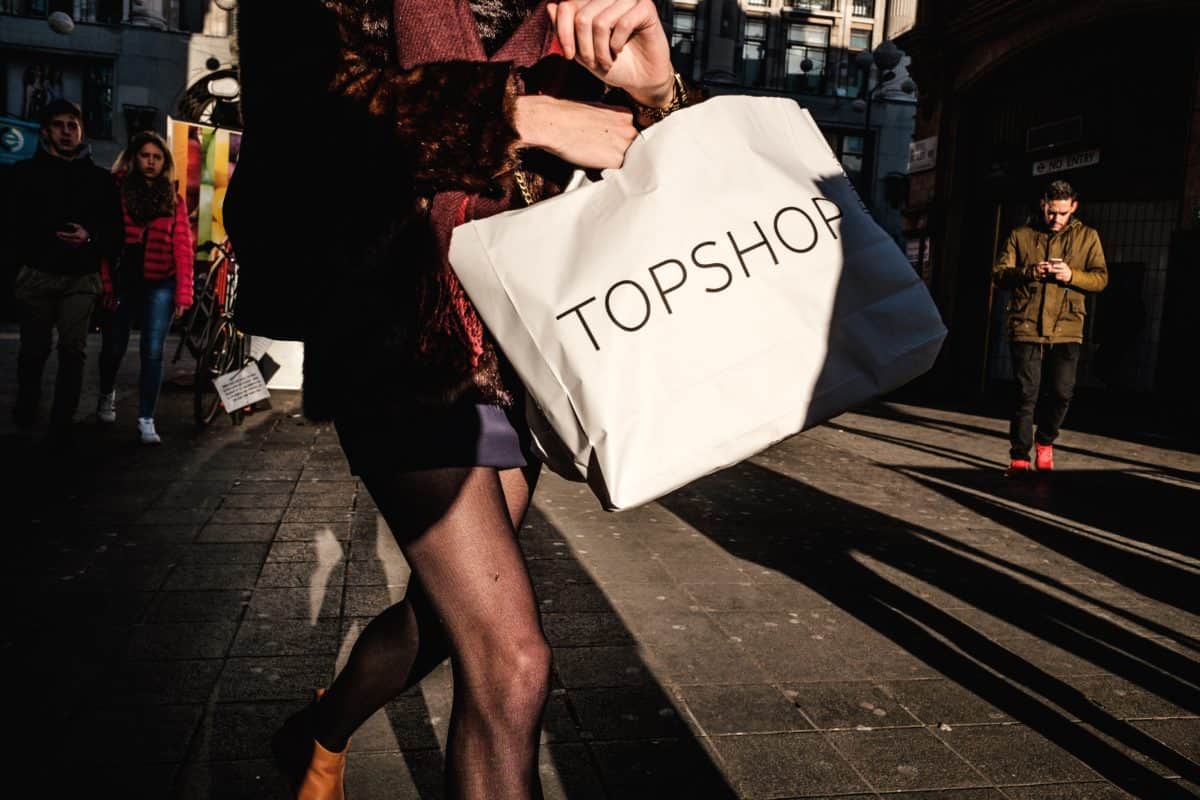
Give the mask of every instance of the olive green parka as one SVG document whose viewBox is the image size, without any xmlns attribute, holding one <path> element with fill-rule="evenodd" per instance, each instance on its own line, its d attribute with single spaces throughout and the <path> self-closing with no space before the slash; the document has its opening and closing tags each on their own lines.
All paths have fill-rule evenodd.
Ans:
<svg viewBox="0 0 1200 800">
<path fill-rule="evenodd" d="M 993 267 L 993 280 L 996 285 L 1011 290 L 1009 305 L 1009 330 L 1011 341 L 1052 344 L 1082 341 L 1086 311 L 1085 292 L 1101 292 L 1108 283 L 1107 267 L 1097 231 L 1073 219 L 1058 233 L 1028 226 L 1019 227 L 1009 235 Z M 1062 258 L 1073 272 L 1067 284 L 1056 280 L 1041 280 L 1036 277 L 1036 265 L 1052 258 Z"/>
</svg>

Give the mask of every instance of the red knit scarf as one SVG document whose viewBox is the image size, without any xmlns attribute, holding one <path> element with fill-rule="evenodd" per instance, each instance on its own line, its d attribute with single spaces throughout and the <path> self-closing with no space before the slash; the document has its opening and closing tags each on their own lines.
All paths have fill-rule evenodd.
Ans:
<svg viewBox="0 0 1200 800">
<path fill-rule="evenodd" d="M 556 49 L 557 42 L 545 8 L 547 0 L 536 3 L 525 20 L 489 59 L 479 37 L 475 18 L 467 0 L 394 0 L 393 18 L 398 62 L 405 70 L 424 63 L 448 61 L 513 62 L 518 68 L 531 66 Z M 474 372 L 483 353 L 484 326 L 449 264 L 448 251 L 453 228 L 471 219 L 479 219 L 507 210 L 509 201 L 504 197 L 498 200 L 458 191 L 436 193 L 431 204 L 430 219 L 436 238 L 441 262 L 422 297 L 419 319 L 421 326 L 417 347 L 421 355 L 451 362 L 446 365 Z M 452 342 L 457 344 L 457 353 L 446 352 L 446 345 Z"/>
</svg>

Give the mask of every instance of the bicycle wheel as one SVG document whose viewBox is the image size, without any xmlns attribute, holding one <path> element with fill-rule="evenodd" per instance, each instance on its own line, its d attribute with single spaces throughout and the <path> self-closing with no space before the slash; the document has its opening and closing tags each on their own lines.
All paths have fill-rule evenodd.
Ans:
<svg viewBox="0 0 1200 800">
<path fill-rule="evenodd" d="M 213 382 L 215 378 L 232 371 L 240 366 L 242 352 L 241 335 L 230 320 L 222 320 L 217 326 L 206 348 L 197 363 L 194 387 L 194 417 L 200 427 L 206 426 L 214 420 L 222 407 L 220 397 Z"/>
</svg>

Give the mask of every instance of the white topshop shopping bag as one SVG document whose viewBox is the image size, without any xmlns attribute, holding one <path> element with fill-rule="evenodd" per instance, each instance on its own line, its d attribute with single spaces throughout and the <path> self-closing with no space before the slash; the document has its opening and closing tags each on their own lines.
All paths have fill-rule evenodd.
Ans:
<svg viewBox="0 0 1200 800">
<path fill-rule="evenodd" d="M 897 246 L 870 218 L 810 115 L 790 99 L 723 96 L 681 111 L 650 128 L 630 147 L 623 166 L 546 201 L 460 226 L 453 233 L 449 260 L 478 311 L 525 384 L 534 404 L 529 415 L 537 442 L 555 471 L 587 480 L 607 509 L 643 504 L 710 472 L 738 462 L 787 437 L 917 377 L 931 366 L 946 332 L 927 290 Z"/>
</svg>

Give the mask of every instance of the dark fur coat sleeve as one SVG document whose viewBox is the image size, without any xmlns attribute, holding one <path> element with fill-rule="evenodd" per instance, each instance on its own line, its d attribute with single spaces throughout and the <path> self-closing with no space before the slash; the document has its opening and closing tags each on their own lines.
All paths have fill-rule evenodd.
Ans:
<svg viewBox="0 0 1200 800">
<path fill-rule="evenodd" d="M 392 5 L 388 0 L 321 0 L 336 25 L 339 45 L 328 90 L 371 120 L 390 129 L 416 184 L 428 186 L 434 190 L 455 189 L 478 192 L 487 188 L 492 178 L 512 168 L 512 155 L 518 137 L 512 123 L 516 92 L 516 77 L 511 64 L 452 61 L 401 69 L 395 58 L 391 22 Z"/>
</svg>

